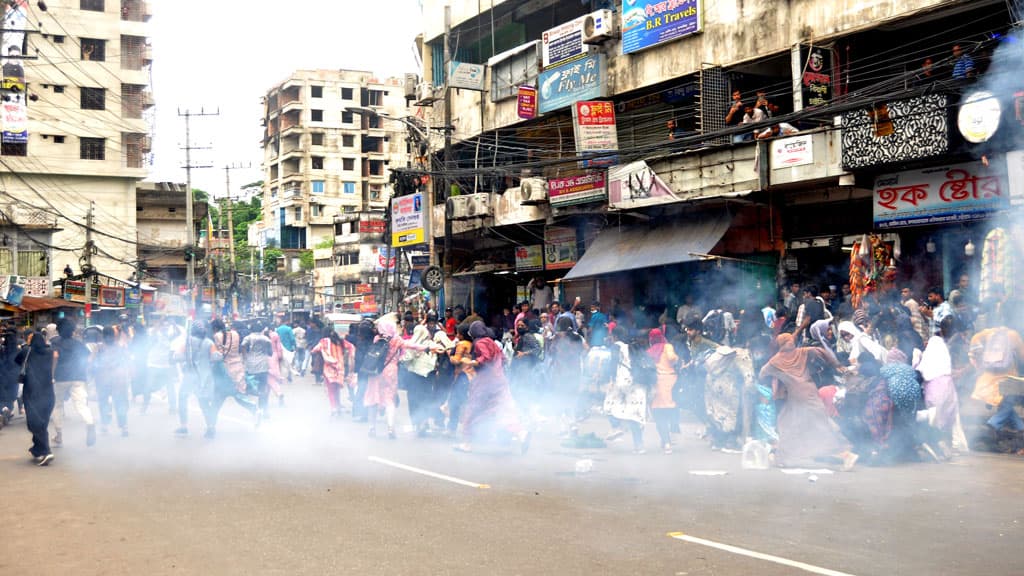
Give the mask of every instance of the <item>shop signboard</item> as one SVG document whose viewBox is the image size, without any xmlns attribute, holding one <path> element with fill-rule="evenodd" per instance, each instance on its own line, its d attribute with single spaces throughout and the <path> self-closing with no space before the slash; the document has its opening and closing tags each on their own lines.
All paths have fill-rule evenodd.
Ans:
<svg viewBox="0 0 1024 576">
<path fill-rule="evenodd" d="M 141 294 L 141 290 L 137 288 L 130 288 L 125 291 L 126 305 L 127 308 L 137 308 L 140 306 L 142 298 Z"/>
<path fill-rule="evenodd" d="M 573 114 L 575 141 L 577 153 L 583 155 L 606 152 L 618 152 L 615 110 L 613 103 L 606 101 L 580 101 L 573 104 Z M 615 161 L 614 157 L 589 159 L 581 162 L 584 167 L 611 164 Z"/>
<path fill-rule="evenodd" d="M 358 232 L 361 234 L 384 234 L 386 227 L 386 222 L 382 219 L 360 219 L 358 227 Z"/>
<path fill-rule="evenodd" d="M 819 46 L 811 46 L 803 45 L 801 49 L 802 68 L 801 73 L 802 99 L 804 107 L 818 107 L 827 105 L 831 102 L 832 49 Z"/>
<path fill-rule="evenodd" d="M 485 66 L 480 64 L 475 64 L 462 62 L 452 61 L 450 65 L 449 85 L 453 88 L 458 88 L 479 91 L 484 91 Z"/>
<path fill-rule="evenodd" d="M 415 193 L 409 195 L 393 198 L 391 202 L 391 216 L 392 228 L 391 247 L 398 247 L 412 246 L 425 243 L 426 239 L 425 232 L 427 224 L 424 207 L 424 193 Z"/>
<path fill-rule="evenodd" d="M 356 294 L 370 294 L 374 291 L 372 285 L 368 284 L 356 284 Z"/>
<path fill-rule="evenodd" d="M 608 170 L 608 201 L 610 209 L 619 210 L 625 210 L 648 206 L 672 203 L 681 200 L 643 160 L 613 167 Z"/>
<path fill-rule="evenodd" d="M 19 306 L 25 293 L 25 278 L 20 276 L 11 275 L 0 276 L 0 298 L 12 305 Z"/>
<path fill-rule="evenodd" d="M 99 306 L 106 308 L 124 308 L 126 302 L 125 289 L 121 287 L 101 286 L 99 289 Z M 212 301 L 212 288 L 204 288 L 204 301 L 209 301 L 205 299 L 206 293 L 206 289 L 210 291 Z"/>
<path fill-rule="evenodd" d="M 772 141 L 771 158 L 771 169 L 779 169 L 814 164 L 813 145 L 813 136 L 808 134 L 779 139 Z"/>
<path fill-rule="evenodd" d="M 23 93 L 11 92 L 4 95 L 4 100 L 0 105 L 2 112 L 0 119 L 2 123 L 2 142 L 6 144 L 23 144 L 28 142 L 28 120 L 27 109 Z"/>
<path fill-rule="evenodd" d="M 607 199 L 606 178 L 604 172 L 591 172 L 586 174 L 563 178 L 548 179 L 548 189 L 549 201 L 552 206 L 565 206 L 593 202 L 603 201 Z"/>
<path fill-rule="evenodd" d="M 661 44 L 679 39 L 702 31 L 703 23 L 703 8 L 701 0 L 651 0 L 647 1 L 623 0 L 621 5 L 622 23 L 622 54 L 634 53 Z"/>
<path fill-rule="evenodd" d="M 49 277 L 42 276 L 40 277 L 26 277 L 24 285 L 25 287 L 25 295 L 38 298 L 51 297 L 51 283 Z"/>
<path fill-rule="evenodd" d="M 532 86 L 524 86 L 518 86 L 517 103 L 517 116 L 521 119 L 533 119 L 537 114 L 537 89 Z"/>
<path fill-rule="evenodd" d="M 543 269 L 544 258 L 543 257 L 543 245 L 531 245 L 529 246 L 518 246 L 515 250 L 515 263 L 517 272 L 539 271 Z"/>
<path fill-rule="evenodd" d="M 576 229 L 567 227 L 548 227 L 545 232 L 545 242 L 544 265 L 547 270 L 570 269 L 576 264 L 577 256 Z"/>
<path fill-rule="evenodd" d="M 1009 208 L 1009 194 L 1005 169 L 999 162 L 990 162 L 989 167 L 979 162 L 971 162 L 877 176 L 875 181 L 873 210 L 875 227 L 879 229 L 964 222 L 986 218 L 994 212 Z"/>
<path fill-rule="evenodd" d="M 541 43 L 542 67 L 546 68 L 578 58 L 587 52 L 588 46 L 583 43 L 584 26 L 587 16 L 582 16 L 545 31 L 542 35 Z"/>
<path fill-rule="evenodd" d="M 81 303 L 93 302 L 97 302 L 99 297 L 99 285 L 93 283 L 91 289 L 91 298 L 87 299 L 85 293 L 85 281 L 77 281 L 65 280 L 63 288 L 63 298 L 69 301 Z"/>
<path fill-rule="evenodd" d="M 539 112 L 546 113 L 568 106 L 577 101 L 607 97 L 607 85 L 602 54 L 595 54 L 550 68 L 540 73 L 538 78 L 539 92 Z"/>
</svg>

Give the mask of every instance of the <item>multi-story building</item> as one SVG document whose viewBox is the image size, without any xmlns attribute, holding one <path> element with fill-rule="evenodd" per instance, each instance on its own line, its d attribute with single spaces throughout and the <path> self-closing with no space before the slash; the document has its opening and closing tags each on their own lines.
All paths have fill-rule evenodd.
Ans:
<svg viewBox="0 0 1024 576">
<path fill-rule="evenodd" d="M 446 304 L 480 305 L 481 286 L 499 308 L 523 297 L 527 282 L 538 275 L 557 282 L 564 298 L 618 300 L 621 310 L 643 312 L 651 320 L 689 294 L 711 298 L 714 306 L 774 300 L 777 279 L 803 280 L 826 286 L 850 283 L 850 254 L 863 239 L 888 247 L 893 257 L 877 266 L 896 268 L 919 287 L 946 284 L 961 271 L 977 275 L 980 263 L 973 248 L 1009 207 L 1008 192 L 1021 192 L 1007 161 L 1021 130 L 1022 85 L 1005 61 L 1019 4 L 976 0 L 907 0 L 778 2 L 497 0 L 483 5 L 426 0 L 423 7 L 422 76 L 416 83 L 416 103 L 429 107 L 428 124 L 442 126 L 449 107 L 454 144 L 445 170 L 434 170 L 433 234 L 439 248 L 447 215 L 451 234 Z M 1000 202 L 970 194 L 940 198 L 949 165 L 972 182 L 1002 183 Z M 463 77 L 445 95 L 444 28 L 450 3 L 450 60 L 472 65 L 462 71 L 484 75 L 483 90 L 468 89 Z M 895 190 L 890 183 L 907 181 L 934 189 L 924 204 L 920 191 Z M 607 122 L 614 111 L 612 130 L 582 126 L 581 118 Z M 964 127 L 985 126 L 984 135 L 964 133 Z M 453 190 L 473 193 L 444 203 Z M 1002 117 L 992 111 L 993 100 L 1002 103 Z M 600 139 L 604 152 L 589 152 Z"/>
<path fill-rule="evenodd" d="M 276 246 L 286 251 L 284 271 L 299 272 L 297 250 L 331 247 L 335 239 L 335 218 L 342 214 L 356 222 L 360 213 L 383 212 L 389 198 L 388 187 L 391 169 L 407 163 L 407 122 L 411 112 L 405 99 L 403 79 L 377 79 L 372 72 L 348 70 L 299 70 L 267 92 L 264 98 L 264 148 L 263 221 L 258 232 L 264 245 Z M 322 261 L 316 268 L 314 292 L 318 295 L 318 305 L 334 293 L 336 284 L 359 283 L 358 263 L 347 254 L 358 254 L 358 247 L 338 246 L 338 265 L 326 267 Z"/>
<path fill-rule="evenodd" d="M 97 273 L 128 279 L 137 258 L 136 233 L 136 183 L 147 175 L 150 142 L 148 117 L 154 101 L 149 86 L 151 55 L 147 37 L 151 8 L 148 0 L 54 0 L 44 3 L 19 1 L 4 3 L 2 152 L 0 170 L 3 180 L 0 207 L 3 213 L 3 235 L 21 249 L 13 258 L 0 255 L 0 273 L 50 280 L 61 278 L 66 265 L 77 275 L 85 258 L 85 230 L 91 208 L 95 249 L 90 260 Z"/>
</svg>

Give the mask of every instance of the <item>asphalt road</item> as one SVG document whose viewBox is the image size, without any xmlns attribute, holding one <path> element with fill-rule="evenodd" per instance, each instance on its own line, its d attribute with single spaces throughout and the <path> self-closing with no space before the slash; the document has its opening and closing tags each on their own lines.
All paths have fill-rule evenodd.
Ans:
<svg viewBox="0 0 1024 576">
<path fill-rule="evenodd" d="M 544 574 L 775 575 L 802 574 L 894 575 L 1023 574 L 1024 458 L 970 454 L 947 464 L 918 464 L 889 468 L 859 468 L 849 473 L 819 474 L 816 483 L 801 475 L 741 470 L 739 455 L 712 452 L 687 428 L 674 455 L 660 454 L 652 427 L 646 432 L 650 454 L 633 455 L 627 441 L 596 450 L 563 449 L 555 431 L 540 429 L 527 456 L 503 447 L 483 447 L 473 454 L 455 453 L 444 438 L 418 439 L 405 432 L 395 441 L 367 438 L 365 425 L 329 420 L 323 390 L 298 381 L 286 388 L 287 407 L 272 411 L 272 419 L 256 430 L 248 414 L 232 404 L 225 407 L 217 440 L 203 440 L 196 409 L 192 436 L 178 439 L 170 433 L 177 424 L 158 400 L 144 417 L 131 410 L 131 437 L 101 436 L 96 446 L 87 449 L 83 424 L 70 414 L 64 444 L 50 468 L 34 467 L 25 451 L 30 440 L 22 419 L 0 432 L 0 466 L 4 511 L 0 572 L 7 574 Z M 595 417 L 586 428 L 604 435 L 608 424 Z M 576 475 L 576 462 L 591 458 L 593 471 Z M 693 471 L 726 471 L 726 475 L 698 476 Z"/>
</svg>

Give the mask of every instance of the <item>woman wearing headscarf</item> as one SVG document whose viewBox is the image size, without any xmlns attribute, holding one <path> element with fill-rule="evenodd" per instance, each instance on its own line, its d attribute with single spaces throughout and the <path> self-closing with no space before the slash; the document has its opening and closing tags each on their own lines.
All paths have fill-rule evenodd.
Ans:
<svg viewBox="0 0 1024 576">
<path fill-rule="evenodd" d="M 269 369 L 267 379 L 267 385 L 270 392 L 273 392 L 279 401 L 279 406 L 284 406 L 284 397 L 281 386 L 287 375 L 289 370 L 286 358 L 285 350 L 281 341 L 280 335 L 274 330 L 267 329 L 266 334 L 271 342 L 271 348 L 272 352 L 269 365 Z M 263 418 L 267 418 L 266 413 Z"/>
<path fill-rule="evenodd" d="M 585 341 L 573 328 L 573 320 L 567 316 L 562 316 L 557 319 L 555 336 L 550 342 L 545 354 L 550 357 L 550 372 L 548 376 L 549 387 L 558 416 L 562 417 L 567 430 L 571 434 L 575 432 L 577 423 L 576 404 L 580 393 L 582 364 L 586 349 Z"/>
<path fill-rule="evenodd" d="M 848 321 L 844 321 L 839 324 L 840 336 L 845 340 L 850 347 L 849 359 L 851 363 L 856 363 L 858 358 L 863 354 L 869 354 L 880 362 L 884 362 L 886 353 L 885 348 L 870 337 L 853 323 Z"/>
<path fill-rule="evenodd" d="M 671 431 L 672 425 L 678 414 L 678 408 L 673 397 L 673 391 L 677 378 L 676 366 L 679 360 L 672 344 L 668 342 L 660 329 L 652 329 L 648 334 L 649 344 L 647 354 L 655 364 L 656 380 L 651 408 L 662 447 L 666 454 L 672 454 Z"/>
<path fill-rule="evenodd" d="M 245 376 L 245 369 L 240 349 L 241 338 L 237 331 L 227 328 L 221 319 L 214 319 L 210 326 L 213 331 L 213 341 L 223 358 L 224 366 L 236 389 L 240 393 L 244 393 L 246 389 Z"/>
<path fill-rule="evenodd" d="M 643 444 L 643 429 L 646 422 L 647 410 L 647 388 L 633 381 L 630 349 L 626 342 L 627 334 L 623 327 L 617 327 L 610 331 L 605 341 L 611 350 L 612 372 L 613 376 L 603 402 L 603 412 L 608 416 L 616 429 L 608 438 L 613 438 L 622 434 L 620 426 L 626 422 L 632 435 L 634 453 L 641 454 L 645 452 Z"/>
<path fill-rule="evenodd" d="M 351 369 L 351 360 L 341 337 L 335 330 L 329 330 L 327 337 L 323 338 L 312 348 L 311 352 L 321 354 L 323 361 L 323 377 L 328 398 L 332 418 L 337 418 L 341 416 L 340 399 L 341 390 L 344 388 L 346 375 Z"/>
<path fill-rule="evenodd" d="M 948 316 L 940 322 L 939 332 L 930 338 L 916 368 L 920 372 L 924 382 L 923 389 L 928 421 L 931 431 L 930 437 L 947 456 L 949 455 L 949 439 L 958 416 L 958 397 L 953 380 L 952 357 L 945 341 L 955 333 L 955 318 Z M 931 445 L 926 445 L 925 449 L 932 453 Z"/>
<path fill-rule="evenodd" d="M 20 350 L 15 360 L 22 367 L 21 372 L 24 376 L 24 383 L 22 398 L 25 407 L 27 427 L 32 434 L 33 444 L 29 450 L 38 466 L 46 466 L 55 458 L 51 452 L 47 430 L 51 414 L 55 405 L 55 394 L 53 378 L 54 355 L 43 333 L 38 331 L 29 332 L 27 345 Z"/>
<path fill-rule="evenodd" d="M 469 323 L 463 322 L 456 325 L 457 341 L 454 348 L 451 352 L 451 362 L 454 368 L 454 380 L 448 395 L 447 401 L 442 405 L 442 413 L 447 415 L 446 436 L 454 436 L 461 421 L 462 413 L 467 400 L 470 383 L 476 376 L 475 370 L 471 363 L 472 355 L 473 341 L 469 334 Z"/>
<path fill-rule="evenodd" d="M 886 364 L 880 369 L 880 376 L 885 379 L 892 405 L 893 426 L 889 444 L 891 449 L 890 453 L 897 458 L 902 458 L 913 454 L 913 450 L 917 443 L 915 435 L 916 413 L 922 401 L 922 390 L 917 378 L 917 373 L 910 364 L 906 354 L 898 348 L 893 348 L 887 352 Z"/>
<path fill-rule="evenodd" d="M 523 317 L 517 321 L 516 330 L 518 337 L 515 344 L 513 358 L 511 364 L 511 384 L 515 397 L 525 406 L 532 408 L 537 400 L 537 385 L 539 380 L 538 367 L 544 356 L 544 343 L 543 338 L 540 334 L 540 323 L 538 319 Z"/>
<path fill-rule="evenodd" d="M 364 402 L 364 398 L 368 384 L 369 376 L 361 371 L 367 352 L 374 339 L 376 332 L 372 321 L 364 318 L 359 324 L 351 328 L 346 340 L 354 349 L 352 372 L 349 377 L 350 394 L 352 392 L 353 419 L 362 422 L 367 421 L 367 412 Z M 316 357 L 321 358 L 321 374 L 322 372 L 322 356 L 317 352 Z M 351 382 L 354 373 L 355 383 Z M 311 350 L 310 357 L 315 354 Z"/>
<path fill-rule="evenodd" d="M 432 376 L 437 363 L 436 353 L 425 351 L 409 350 L 404 354 L 403 363 L 406 368 L 406 382 L 409 414 L 418 436 L 423 437 L 429 433 L 429 419 L 437 407 L 433 402 L 433 387 Z M 406 342 L 426 347 L 432 344 L 432 339 L 428 328 L 422 324 L 416 324 L 411 337 Z"/>
<path fill-rule="evenodd" d="M 504 357 L 499 346 L 495 343 L 483 322 L 476 321 L 469 325 L 469 335 L 473 343 L 473 359 L 462 358 L 462 362 L 470 365 L 476 370 L 476 376 L 470 383 L 467 401 L 462 417 L 464 442 L 454 448 L 459 451 L 468 452 L 472 450 L 472 442 L 480 440 L 494 432 L 505 432 L 519 439 L 522 453 L 528 451 L 530 440 L 530 433 L 524 429 L 520 423 L 515 405 L 503 368 Z"/>
<path fill-rule="evenodd" d="M 811 463 L 816 459 L 828 457 L 839 457 L 842 461 L 844 470 L 851 469 L 859 456 L 850 452 L 848 444 L 829 419 L 812 378 L 809 366 L 812 358 L 831 363 L 837 370 L 843 370 L 823 350 L 815 348 L 797 348 L 792 334 L 780 334 L 776 340 L 778 351 L 760 371 L 760 378 L 774 378 L 779 386 L 775 391 L 776 398 L 784 395 L 785 400 L 777 418 L 778 444 L 777 463 L 781 466 L 798 466 Z"/>
<path fill-rule="evenodd" d="M 421 351 L 436 348 L 434 344 L 421 345 L 397 336 L 398 329 L 394 319 L 385 317 L 377 321 L 375 342 L 383 340 L 389 343 L 383 367 L 379 373 L 369 377 L 364 402 L 367 409 L 370 423 L 369 436 L 376 437 L 376 422 L 380 411 L 384 410 L 388 431 L 388 437 L 394 440 L 397 436 L 394 428 L 397 392 L 398 388 L 398 363 L 405 350 L 416 350 Z"/>
</svg>

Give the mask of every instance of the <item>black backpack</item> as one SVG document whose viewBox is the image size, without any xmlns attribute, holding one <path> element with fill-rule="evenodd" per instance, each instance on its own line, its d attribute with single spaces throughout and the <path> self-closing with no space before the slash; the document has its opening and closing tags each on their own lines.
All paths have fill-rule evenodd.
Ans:
<svg viewBox="0 0 1024 576">
<path fill-rule="evenodd" d="M 380 375 L 386 365 L 390 348 L 390 343 L 388 339 L 381 338 L 373 342 L 368 349 L 359 371 L 362 374 L 370 376 Z"/>
</svg>

